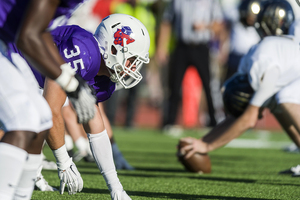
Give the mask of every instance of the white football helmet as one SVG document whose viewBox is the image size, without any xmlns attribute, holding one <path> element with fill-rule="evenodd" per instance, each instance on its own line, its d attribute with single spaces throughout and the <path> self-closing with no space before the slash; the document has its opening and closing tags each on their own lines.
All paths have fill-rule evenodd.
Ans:
<svg viewBox="0 0 300 200">
<path fill-rule="evenodd" d="M 142 78 L 140 71 L 141 68 L 144 63 L 149 63 L 149 52 L 150 40 L 148 32 L 146 28 L 140 21 L 133 17 L 129 15 L 123 14 L 112 14 L 103 19 L 96 31 L 94 35 L 100 44 L 100 50 L 106 65 L 106 66 L 114 71 L 114 73 L 108 70 L 110 74 L 110 78 L 113 82 L 120 83 L 125 89 L 132 88 L 140 82 Z M 129 66 L 126 66 L 127 60 L 131 62 Z"/>
</svg>

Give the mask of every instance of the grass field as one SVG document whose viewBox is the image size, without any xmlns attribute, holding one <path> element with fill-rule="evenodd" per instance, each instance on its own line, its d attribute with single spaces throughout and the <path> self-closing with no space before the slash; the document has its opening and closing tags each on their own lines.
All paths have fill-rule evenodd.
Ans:
<svg viewBox="0 0 300 200">
<path fill-rule="evenodd" d="M 163 134 L 160 131 L 139 129 L 128 131 L 121 129 L 114 129 L 115 137 L 119 147 L 126 158 L 136 169 L 135 171 L 118 170 L 118 175 L 125 189 L 133 200 L 158 199 L 207 199 L 211 200 L 215 199 L 234 200 L 232 199 L 247 200 L 278 199 L 286 199 L 293 200 L 300 199 L 300 178 L 293 178 L 288 175 L 278 175 L 278 172 L 300 163 L 300 154 L 285 153 L 281 150 L 284 145 L 290 144 L 290 141 L 285 134 L 281 132 L 249 131 L 226 147 L 222 148 L 210 153 L 212 165 L 212 173 L 203 175 L 186 172 L 177 160 L 175 155 L 178 138 L 186 136 L 199 137 L 205 133 L 205 130 L 199 131 L 192 130 L 186 131 L 180 136 L 174 136 Z M 92 200 L 96 199 L 100 200 L 111 199 L 104 180 L 95 163 L 87 163 L 81 160 L 76 164 L 84 180 L 84 187 L 81 193 L 73 195 L 68 195 L 67 190 L 62 196 L 57 192 L 46 192 L 34 191 L 32 199 L 37 200 L 79 199 L 86 200 Z M 49 184 L 57 188 L 59 187 L 59 181 L 56 171 L 43 170 L 43 174 Z M 44 151 L 46 155 L 49 159 L 54 160 L 51 152 L 47 146 Z"/>
</svg>

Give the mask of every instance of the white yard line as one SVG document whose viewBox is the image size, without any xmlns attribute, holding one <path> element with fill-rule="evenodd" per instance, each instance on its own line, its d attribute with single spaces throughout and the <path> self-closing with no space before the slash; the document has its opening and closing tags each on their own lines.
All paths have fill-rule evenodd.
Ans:
<svg viewBox="0 0 300 200">
<path fill-rule="evenodd" d="M 257 136 L 256 139 L 243 139 L 239 138 L 235 139 L 229 143 L 224 147 L 229 148 L 254 148 L 254 149 L 258 148 L 271 149 L 281 149 L 287 146 L 291 145 L 292 141 L 269 141 L 272 134 L 272 132 L 264 130 L 261 130 L 254 134 Z M 176 131 L 174 130 L 167 133 L 164 133 L 171 137 L 176 138 L 181 138 L 183 135 L 183 130 L 180 130 L 180 131 L 176 129 Z"/>
<path fill-rule="evenodd" d="M 282 149 L 282 148 L 291 144 L 291 142 L 270 141 L 259 139 L 235 139 L 226 145 L 225 147 L 230 148 L 256 148 L 275 149 Z"/>
</svg>

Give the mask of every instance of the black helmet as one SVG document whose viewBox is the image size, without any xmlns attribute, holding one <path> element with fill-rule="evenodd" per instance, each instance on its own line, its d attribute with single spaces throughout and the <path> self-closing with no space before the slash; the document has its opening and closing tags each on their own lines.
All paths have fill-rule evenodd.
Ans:
<svg viewBox="0 0 300 200">
<path fill-rule="evenodd" d="M 262 9 L 258 15 L 257 18 L 257 22 L 255 23 L 255 27 L 261 38 L 272 35 L 279 35 L 288 34 L 288 31 L 290 26 L 293 22 L 295 18 L 293 10 L 290 4 L 290 3 L 285 0 L 270 0 L 263 3 Z"/>
<path fill-rule="evenodd" d="M 234 75 L 223 84 L 222 89 L 222 94 L 225 111 L 226 112 L 236 117 L 239 117 L 244 111 L 248 105 L 251 98 L 252 98 L 254 91 L 251 86 L 248 80 L 248 75 L 246 74 L 239 74 L 237 73 Z"/>
<path fill-rule="evenodd" d="M 263 0 L 242 0 L 238 7 L 239 13 L 239 18 L 241 23 L 245 26 L 253 26 L 256 20 L 257 16 L 261 9 L 261 5 L 260 5 Z"/>
</svg>

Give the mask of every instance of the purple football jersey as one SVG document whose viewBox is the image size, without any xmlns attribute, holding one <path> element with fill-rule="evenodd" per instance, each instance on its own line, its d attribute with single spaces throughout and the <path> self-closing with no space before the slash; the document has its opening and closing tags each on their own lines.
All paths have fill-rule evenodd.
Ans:
<svg viewBox="0 0 300 200">
<path fill-rule="evenodd" d="M 94 38 L 93 34 L 75 25 L 70 26 L 62 26 L 57 28 L 51 32 L 53 39 L 56 44 L 61 55 L 64 59 L 84 80 L 88 81 L 96 76 L 100 68 L 101 60 L 101 56 L 98 41 Z"/>
<path fill-rule="evenodd" d="M 88 84 L 92 86 L 96 92 L 97 102 L 102 102 L 110 98 L 112 94 L 115 90 L 115 83 L 111 81 L 109 77 L 103 75 L 101 76 L 95 76 L 92 80 L 88 81 Z"/>
<path fill-rule="evenodd" d="M 27 7 L 30 1 L 31 0 L 1 0 L 0 7 L 0 39 L 7 43 L 14 42 L 18 29 L 23 18 Z M 56 11 L 55 15 L 53 19 L 49 25 L 50 30 L 52 30 L 57 26 L 66 24 L 67 20 L 71 15 L 77 6 L 85 0 L 60 0 L 60 3 Z"/>
<path fill-rule="evenodd" d="M 94 38 L 93 34 L 75 25 L 70 26 L 62 26 L 58 28 L 51 32 L 54 41 L 61 55 L 67 63 L 69 63 L 74 70 L 95 89 L 97 98 L 97 102 L 101 102 L 107 100 L 111 96 L 115 89 L 115 84 L 108 77 L 104 76 L 97 76 L 101 63 L 101 55 L 97 40 Z M 41 88 L 44 88 L 45 77 L 32 67 L 31 68 Z M 17 53 L 22 54 L 15 46 L 12 42 L 9 46 L 11 51 Z"/>
</svg>

